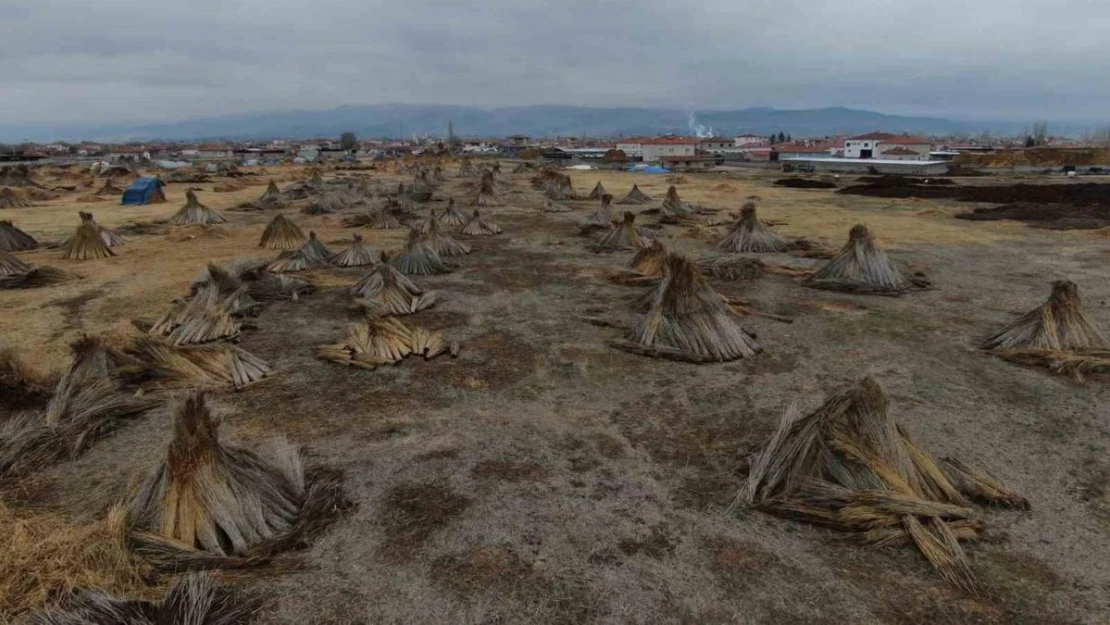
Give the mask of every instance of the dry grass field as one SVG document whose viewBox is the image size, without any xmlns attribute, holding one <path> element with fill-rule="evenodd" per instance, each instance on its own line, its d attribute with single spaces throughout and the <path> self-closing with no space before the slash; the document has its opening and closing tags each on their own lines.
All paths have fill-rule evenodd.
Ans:
<svg viewBox="0 0 1110 625">
<path fill-rule="evenodd" d="M 437 305 L 405 319 L 461 342 L 461 354 L 365 371 L 316 360 L 311 348 L 337 340 L 358 314 L 346 290 L 366 269 L 330 269 L 302 272 L 318 289 L 305 299 L 267 304 L 239 345 L 270 362 L 279 373 L 250 389 L 211 397 L 226 438 L 255 444 L 279 434 L 308 447 L 311 460 L 343 471 L 347 497 L 356 504 L 303 553 L 301 569 L 240 571 L 223 579 L 263 597 L 262 623 L 668 623 L 985 624 L 1110 623 L 1110 389 L 1096 378 L 1084 384 L 981 354 L 975 342 L 1045 300 L 1053 279 L 1075 280 L 1094 323 L 1110 333 L 1110 240 L 1103 231 L 1046 231 L 1011 222 L 971 222 L 952 218 L 969 205 L 934 200 L 885 200 L 775 187 L 763 173 L 687 174 L 677 189 L 684 200 L 715 210 L 716 225 L 663 226 L 659 235 L 672 247 L 695 256 L 707 254 L 749 196 L 777 232 L 840 248 L 853 224 L 864 222 L 897 263 L 928 274 L 936 288 L 895 298 L 807 290 L 797 279 L 772 274 L 751 282 L 711 282 L 718 291 L 793 322 L 747 317 L 764 351 L 751 359 L 702 366 L 634 355 L 608 346 L 630 327 L 632 303 L 643 290 L 610 283 L 604 272 L 626 266 L 633 253 L 593 254 L 577 231 L 596 203 L 570 200 L 571 213 L 544 213 L 526 175 L 513 175 L 505 207 L 482 208 L 482 216 L 504 229 L 497 237 L 457 237 L 475 248 L 451 274 L 415 279 L 442 296 Z M 1031 511 L 987 510 L 988 536 L 965 547 L 980 588 L 974 594 L 949 587 L 912 547 L 864 547 L 836 532 L 751 511 L 724 512 L 746 477 L 748 457 L 763 446 L 791 402 L 807 410 L 867 374 L 886 388 L 894 417 L 923 448 L 982 467 L 1031 501 Z M 275 256 L 257 243 L 274 212 L 230 210 L 262 193 L 266 176 L 239 192 L 213 193 L 213 183 L 167 185 L 167 203 L 144 207 L 75 203 L 78 192 L 27 208 L 0 209 L 0 215 L 44 242 L 62 240 L 78 225 L 77 210 L 88 210 L 106 227 L 167 219 L 182 206 L 187 186 L 229 220 L 212 231 L 170 226 L 167 234 L 129 235 L 114 259 L 63 261 L 57 248 L 18 254 L 24 261 L 61 268 L 73 278 L 55 287 L 0 292 L 0 347 L 13 347 L 45 371 L 65 365 L 69 343 L 83 333 L 137 333 L 132 320 L 152 320 L 179 298 L 206 263 Z M 92 526 L 165 452 L 170 412 L 161 408 L 120 429 L 76 460 L 0 485 L 2 507 L 22 522 Z M 568 171 L 582 197 L 599 181 L 619 200 L 635 183 L 658 203 L 669 185 L 663 176 L 618 172 Z M 294 206 L 281 211 L 335 250 L 351 237 L 339 214 L 308 216 Z M 359 230 L 368 242 L 385 251 L 400 248 L 405 230 Z M 469 195 L 452 174 L 422 211 Z M 815 269 L 822 261 L 774 253 L 760 258 L 799 269 Z M 111 579 L 111 589 L 147 595 L 141 584 Z M 374 176 L 393 188 L 408 175 L 347 171 Z M 284 187 L 296 171 L 270 171 Z"/>
</svg>

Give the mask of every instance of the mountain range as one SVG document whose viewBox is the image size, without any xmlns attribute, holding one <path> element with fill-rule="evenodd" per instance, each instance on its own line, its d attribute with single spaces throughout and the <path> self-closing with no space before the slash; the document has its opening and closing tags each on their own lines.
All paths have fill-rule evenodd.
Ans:
<svg viewBox="0 0 1110 625">
<path fill-rule="evenodd" d="M 299 110 L 253 113 L 154 124 L 78 124 L 0 125 L 0 142 L 69 140 L 130 141 L 224 139 L 228 140 L 333 137 L 350 130 L 362 138 L 410 137 L 416 135 L 446 136 L 449 120 L 459 137 L 497 137 L 520 133 L 534 137 L 573 136 L 606 137 L 714 133 L 722 137 L 748 133 L 764 135 L 781 132 L 800 138 L 878 131 L 934 135 L 978 134 L 984 131 L 1008 135 L 1021 133 L 1028 124 L 1021 122 L 975 122 L 932 117 L 904 116 L 838 107 L 793 110 L 754 108 L 726 111 L 692 111 L 661 108 L 604 108 L 551 105 L 493 108 L 441 105 L 384 104 L 359 106 L 343 106 L 325 110 Z M 1053 132 L 1064 133 L 1068 128 L 1054 123 Z"/>
</svg>

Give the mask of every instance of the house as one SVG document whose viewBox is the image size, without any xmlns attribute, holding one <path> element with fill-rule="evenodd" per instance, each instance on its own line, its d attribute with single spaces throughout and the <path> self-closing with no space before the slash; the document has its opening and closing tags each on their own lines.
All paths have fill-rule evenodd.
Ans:
<svg viewBox="0 0 1110 625">
<path fill-rule="evenodd" d="M 695 156 L 697 150 L 698 140 L 684 137 L 659 137 L 643 140 L 641 144 L 641 154 L 643 162 L 660 162 L 664 157 L 673 156 Z"/>
<path fill-rule="evenodd" d="M 203 144 L 197 147 L 198 156 L 201 158 L 229 158 L 234 156 L 234 150 L 233 146 L 225 144 Z"/>
<path fill-rule="evenodd" d="M 106 156 L 108 160 L 113 161 L 121 159 L 131 159 L 136 160 L 145 158 L 149 160 L 150 156 L 145 145 L 115 145 L 106 148 Z"/>
<path fill-rule="evenodd" d="M 663 156 L 660 161 L 663 167 L 676 171 L 688 171 L 703 170 L 712 166 L 712 160 L 706 160 L 699 156 L 676 155 L 674 156 Z"/>
<path fill-rule="evenodd" d="M 735 147 L 734 140 L 722 138 L 707 138 L 698 142 L 696 149 L 697 152 L 703 154 L 721 154 L 727 151 L 733 150 Z"/>
<path fill-rule="evenodd" d="M 898 136 L 891 139 L 880 141 L 874 157 L 882 159 L 905 160 L 929 160 L 932 147 L 931 141 L 920 137 L 903 136 Z"/>
<path fill-rule="evenodd" d="M 643 139 L 633 137 L 619 140 L 616 145 L 616 149 L 625 153 L 628 158 L 635 159 L 642 157 L 642 145 Z"/>
<path fill-rule="evenodd" d="M 738 135 L 733 140 L 733 147 L 739 148 L 754 147 L 761 146 L 767 143 L 767 138 L 762 136 L 751 134 Z"/>
<path fill-rule="evenodd" d="M 812 143 L 808 144 L 800 143 L 792 143 L 788 144 L 782 144 L 772 147 L 772 152 L 778 154 L 778 160 L 787 160 L 805 158 L 826 158 L 831 157 L 836 149 L 833 145 L 825 143 Z M 775 156 L 770 158 L 775 161 Z"/>
<path fill-rule="evenodd" d="M 880 142 L 884 140 L 896 138 L 894 134 L 877 132 L 851 137 L 845 140 L 844 147 L 844 158 L 860 158 L 864 159 L 875 158 L 875 153 Z"/>
<path fill-rule="evenodd" d="M 919 160 L 928 160 L 931 149 L 931 144 L 928 140 L 918 137 L 876 132 L 848 138 L 844 144 L 844 157 L 860 159 L 880 159 L 887 158 L 886 154 L 898 149 L 892 156 L 899 157 L 893 160 L 906 160 L 910 157 L 902 150 L 914 152 Z"/>
</svg>

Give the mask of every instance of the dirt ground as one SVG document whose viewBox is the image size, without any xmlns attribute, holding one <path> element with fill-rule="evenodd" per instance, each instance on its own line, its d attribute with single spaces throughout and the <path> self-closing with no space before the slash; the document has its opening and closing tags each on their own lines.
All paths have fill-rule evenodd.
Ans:
<svg viewBox="0 0 1110 625">
<path fill-rule="evenodd" d="M 641 291 L 607 282 L 603 272 L 626 265 L 632 253 L 593 254 L 576 231 L 595 203 L 571 201 L 572 213 L 542 214 L 542 196 L 516 175 L 505 207 L 483 209 L 483 216 L 505 229 L 499 237 L 463 237 L 474 249 L 450 275 L 416 279 L 443 296 L 435 307 L 405 319 L 461 341 L 462 354 L 367 372 L 314 360 L 310 348 L 336 340 L 354 316 L 346 290 L 364 270 L 308 271 L 319 291 L 300 301 L 268 305 L 240 344 L 279 368 L 279 375 L 243 392 L 213 398 L 226 438 L 255 443 L 280 433 L 309 447 L 312 460 L 343 470 L 348 497 L 358 505 L 304 553 L 304 570 L 278 573 L 264 569 L 227 577 L 266 599 L 261 623 L 637 623 L 1018 624 L 1110 623 L 1110 390 L 1097 380 L 1083 385 L 984 355 L 973 348 L 977 339 L 1043 301 L 1054 278 L 1074 279 L 1096 324 L 1110 332 L 1110 240 L 1100 231 L 1044 231 L 1015 223 L 954 220 L 969 204 L 945 200 L 882 199 L 772 186 L 773 177 L 745 174 L 689 174 L 678 188 L 683 199 L 720 211 L 713 218 L 723 222 L 750 196 L 777 231 L 839 247 L 853 223 L 865 223 L 895 260 L 929 274 L 937 289 L 899 298 L 856 296 L 809 290 L 790 278 L 770 275 L 752 283 L 714 282 L 718 290 L 795 321 L 749 318 L 765 351 L 749 361 L 697 366 L 636 356 L 607 347 L 630 323 L 630 303 Z M 867 549 L 830 531 L 753 512 L 724 513 L 746 474 L 746 458 L 765 442 L 789 403 L 815 408 L 830 391 L 872 374 L 889 393 L 893 414 L 913 438 L 938 457 L 951 455 L 991 472 L 1030 500 L 1032 511 L 986 511 L 992 538 L 965 548 L 982 589 L 970 595 L 947 586 L 917 552 L 909 548 Z M 79 278 L 49 289 L 0 292 L 0 340 L 55 368 L 65 362 L 66 344 L 81 332 L 133 332 L 132 319 L 153 318 L 186 289 L 205 262 L 274 255 L 256 246 L 270 214 L 229 211 L 264 188 L 214 194 L 201 183 L 200 200 L 228 217 L 219 237 L 188 238 L 189 231 L 129 236 L 116 259 L 71 263 L 51 248 L 20 255 L 26 261 L 61 268 Z M 99 518 L 163 452 L 170 432 L 164 409 L 120 430 L 76 461 L 54 467 L 36 478 L 35 496 L 5 503 L 28 515 L 44 509 L 80 523 Z M 0 210 L 0 215 L 42 240 L 61 239 L 77 225 L 76 210 L 91 210 L 104 226 L 167 218 L 183 204 L 186 185 L 170 184 L 167 204 L 138 208 L 72 202 L 79 193 L 29 208 Z M 599 179 L 619 199 L 635 184 L 659 201 L 668 185 L 661 175 L 571 171 L 576 190 L 584 196 Z M 707 254 L 726 226 L 666 226 L 663 239 L 693 255 Z M 337 215 L 311 216 L 286 208 L 285 213 L 331 246 L 350 236 Z M 404 231 L 360 230 L 368 241 L 384 250 L 399 247 Z M 454 178 L 437 191 L 431 207 L 464 194 Z M 805 269 L 821 262 L 782 255 L 765 259 Z"/>
</svg>

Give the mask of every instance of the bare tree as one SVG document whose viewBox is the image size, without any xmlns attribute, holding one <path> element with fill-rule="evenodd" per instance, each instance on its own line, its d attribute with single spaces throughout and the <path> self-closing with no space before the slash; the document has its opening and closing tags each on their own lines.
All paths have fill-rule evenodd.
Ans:
<svg viewBox="0 0 1110 625">
<path fill-rule="evenodd" d="M 342 150 L 349 151 L 354 150 L 358 148 L 358 139 L 354 132 L 343 132 L 340 138 L 340 147 Z"/>
</svg>

